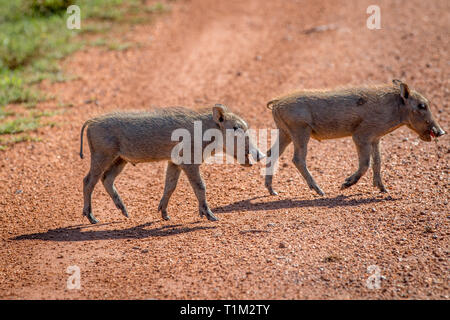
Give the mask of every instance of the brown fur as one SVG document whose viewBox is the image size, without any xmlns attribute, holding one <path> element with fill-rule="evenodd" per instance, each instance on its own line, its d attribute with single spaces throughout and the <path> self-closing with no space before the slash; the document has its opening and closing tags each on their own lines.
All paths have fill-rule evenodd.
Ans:
<svg viewBox="0 0 450 320">
<path fill-rule="evenodd" d="M 116 205 L 126 217 L 128 213 L 114 185 L 114 180 L 123 169 L 127 163 L 137 164 L 143 162 L 159 161 L 163 160 L 168 161 L 164 194 L 161 200 L 158 210 L 162 212 L 162 218 L 168 221 L 169 217 L 166 210 L 169 199 L 176 186 L 181 170 L 187 175 L 199 202 L 199 211 L 201 216 L 205 215 L 210 220 L 218 220 L 211 211 L 206 201 L 206 189 L 199 170 L 200 164 L 176 164 L 171 161 L 171 150 L 180 142 L 171 140 L 172 131 L 181 128 L 187 129 L 191 134 L 191 143 L 193 144 L 194 121 L 201 121 L 203 131 L 214 128 L 222 131 L 225 145 L 225 130 L 238 126 L 245 132 L 248 128 L 246 122 L 238 116 L 228 111 L 224 105 L 215 105 L 212 109 L 197 111 L 184 108 L 173 108 L 161 109 L 151 112 L 119 112 L 108 114 L 86 121 L 81 128 L 81 136 L 80 157 L 83 158 L 83 132 L 85 128 L 91 154 L 91 168 L 84 180 L 84 205 L 83 214 L 87 216 L 91 223 L 96 223 L 97 219 L 93 216 L 91 206 L 91 194 L 97 182 L 101 179 L 107 191 Z M 251 165 L 249 158 L 251 143 L 246 145 L 244 166 Z M 224 150 L 228 153 L 236 158 L 236 150 Z M 203 142 L 203 150 L 210 142 Z M 193 153 L 191 159 L 194 159 Z"/>
<path fill-rule="evenodd" d="M 332 139 L 352 136 L 358 151 L 359 161 L 359 170 L 348 178 L 342 187 L 346 188 L 356 183 L 367 170 L 372 155 L 374 171 L 374 184 L 382 191 L 386 190 L 381 180 L 380 168 L 381 164 L 381 158 L 379 150 L 379 142 L 381 137 L 403 125 L 407 126 L 419 134 L 420 138 L 425 141 L 431 141 L 432 134 L 437 137 L 445 133 L 434 119 L 431 113 L 428 100 L 416 91 L 410 90 L 406 84 L 394 81 L 394 85 L 381 85 L 368 87 L 348 88 L 333 90 L 305 90 L 296 92 L 272 100 L 266 105 L 271 109 L 274 120 L 280 132 L 276 147 L 279 147 L 279 156 L 292 140 L 295 149 L 293 162 L 306 180 L 310 188 L 315 190 L 318 194 L 323 195 L 323 191 L 319 188 L 310 174 L 306 166 L 307 143 L 311 137 L 317 140 Z M 266 186 L 271 194 L 276 194 L 272 187 L 272 174 L 266 174 Z M 418 108 L 420 104 L 426 105 L 425 109 Z M 267 156 L 272 155 L 270 149 Z M 270 167 L 269 161 L 266 167 Z"/>
</svg>

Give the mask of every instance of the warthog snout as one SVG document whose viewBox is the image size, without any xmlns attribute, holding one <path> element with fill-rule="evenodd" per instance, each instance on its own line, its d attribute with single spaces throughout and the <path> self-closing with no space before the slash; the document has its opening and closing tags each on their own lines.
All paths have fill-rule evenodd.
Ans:
<svg viewBox="0 0 450 320">
<path fill-rule="evenodd" d="M 434 136 L 435 137 L 439 137 L 447 133 L 439 127 L 433 126 L 430 131 L 430 135 Z"/>
<path fill-rule="evenodd" d="M 446 132 L 440 128 L 440 126 L 434 123 L 426 129 L 424 133 L 419 135 L 420 139 L 427 142 L 432 141 L 432 139 L 436 139 L 441 136 L 445 134 Z"/>
<path fill-rule="evenodd" d="M 398 80 L 393 80 L 394 84 L 399 86 L 401 100 L 402 104 L 401 109 L 406 116 L 406 124 L 419 135 L 420 139 L 428 142 L 445 134 L 445 131 L 438 125 L 431 112 L 430 103 L 424 96 L 417 92 L 409 89 L 408 85 Z"/>
</svg>

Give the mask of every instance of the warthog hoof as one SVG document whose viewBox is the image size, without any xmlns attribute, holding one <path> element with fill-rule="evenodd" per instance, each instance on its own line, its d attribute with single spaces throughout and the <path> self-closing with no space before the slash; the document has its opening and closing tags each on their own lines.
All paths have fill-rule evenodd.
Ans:
<svg viewBox="0 0 450 320">
<path fill-rule="evenodd" d="M 207 215 L 207 219 L 210 221 L 217 221 L 219 220 L 216 216 L 211 213 L 212 214 L 209 214 Z"/>
<path fill-rule="evenodd" d="M 380 184 L 376 182 L 375 183 L 374 181 L 373 186 L 378 188 L 381 193 L 386 193 L 388 192 L 384 185 L 382 184 Z"/>
<path fill-rule="evenodd" d="M 128 214 L 127 210 L 124 205 L 120 204 L 116 206 L 118 207 L 117 208 L 120 210 L 121 210 L 122 214 L 126 217 L 129 218 L 129 214 Z"/>
<path fill-rule="evenodd" d="M 318 186 L 317 189 L 315 187 L 314 189 L 317 193 L 318 194 L 321 196 L 324 196 L 325 194 Z"/>
<path fill-rule="evenodd" d="M 348 188 L 355 184 L 358 181 L 352 177 L 350 177 L 345 180 L 345 181 L 341 186 L 341 190 L 347 189 Z"/>
<path fill-rule="evenodd" d="M 342 183 L 340 190 L 343 190 L 348 188 L 353 184 L 344 183 L 343 185 Z"/>
<path fill-rule="evenodd" d="M 88 219 L 91 224 L 96 224 L 100 221 L 99 220 L 95 218 L 95 217 L 92 213 L 92 212 L 90 213 L 86 215 L 85 215 Z"/>
<path fill-rule="evenodd" d="M 341 187 L 341 190 L 346 189 L 350 187 L 356 183 L 357 183 L 360 177 L 356 175 L 352 175 L 346 179 L 345 180 Z"/>
<path fill-rule="evenodd" d="M 159 211 L 161 211 L 162 217 L 162 219 L 166 221 L 170 220 L 170 216 L 168 214 L 166 209 L 163 209 L 161 205 L 159 205 L 158 210 Z"/>
<path fill-rule="evenodd" d="M 270 195 L 274 195 L 274 196 L 279 194 L 275 191 L 274 190 L 271 186 L 266 188 L 268 189 Z"/>
<path fill-rule="evenodd" d="M 208 207 L 200 207 L 199 211 L 200 215 L 200 217 L 206 216 L 209 221 L 217 221 L 219 220 L 212 212 Z"/>
<path fill-rule="evenodd" d="M 170 220 L 170 216 L 166 213 L 167 214 L 163 214 L 162 217 L 163 220 L 168 221 Z"/>
</svg>

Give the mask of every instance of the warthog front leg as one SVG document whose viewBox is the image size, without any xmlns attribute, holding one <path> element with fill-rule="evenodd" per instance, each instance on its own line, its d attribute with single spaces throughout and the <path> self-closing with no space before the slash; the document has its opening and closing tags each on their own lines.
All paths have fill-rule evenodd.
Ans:
<svg viewBox="0 0 450 320">
<path fill-rule="evenodd" d="M 103 184 L 108 194 L 109 194 L 117 208 L 122 211 L 122 212 L 125 217 L 129 217 L 127 210 L 122 200 L 115 187 L 114 182 L 115 178 L 119 175 L 124 168 L 127 162 L 119 157 L 103 175 L 102 180 Z"/>
<path fill-rule="evenodd" d="M 357 150 L 359 162 L 359 166 L 357 171 L 352 175 L 345 180 L 344 184 L 342 184 L 341 189 L 347 188 L 357 183 L 361 177 L 365 174 L 368 169 L 370 165 L 370 156 L 372 149 L 372 145 L 368 141 L 368 139 L 365 139 L 354 134 L 353 139 Z"/>
<path fill-rule="evenodd" d="M 323 196 L 324 193 L 314 180 L 306 166 L 307 146 L 309 139 L 310 139 L 311 129 L 308 125 L 304 127 L 301 127 L 296 130 L 295 134 L 293 134 L 294 152 L 293 162 L 306 181 L 310 189 L 314 189 L 319 195 Z"/>
<path fill-rule="evenodd" d="M 277 195 L 277 192 L 273 190 L 272 184 L 274 172 L 273 172 L 277 162 L 279 158 L 285 150 L 291 141 L 291 139 L 287 133 L 279 128 L 279 134 L 278 138 L 275 142 L 271 148 L 267 153 L 266 173 L 265 180 L 265 185 L 271 195 Z M 276 149 L 279 149 L 277 154 Z"/>
<path fill-rule="evenodd" d="M 163 196 L 158 207 L 158 211 L 161 211 L 162 217 L 164 220 L 168 220 L 171 218 L 168 216 L 167 209 L 168 203 L 177 185 L 181 171 L 180 167 L 169 160 L 167 168 L 165 183 L 164 192 Z"/>
<path fill-rule="evenodd" d="M 381 174 L 381 162 L 380 145 L 379 147 L 380 141 L 378 140 L 372 143 L 372 158 L 373 162 L 372 166 L 373 172 L 373 186 L 378 187 L 381 192 L 387 192 L 387 191 L 382 181 Z"/>
<path fill-rule="evenodd" d="M 183 165 L 182 168 L 187 176 L 196 196 L 198 200 L 199 208 L 199 213 L 201 217 L 206 215 L 207 219 L 211 221 L 215 221 L 219 220 L 212 212 L 209 207 L 206 200 L 206 188 L 203 180 L 200 174 L 199 165 Z"/>
</svg>

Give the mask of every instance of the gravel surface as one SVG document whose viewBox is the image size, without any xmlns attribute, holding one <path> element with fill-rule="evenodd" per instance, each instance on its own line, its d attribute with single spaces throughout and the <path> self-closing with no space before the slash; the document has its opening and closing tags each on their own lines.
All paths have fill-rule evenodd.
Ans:
<svg viewBox="0 0 450 320">
<path fill-rule="evenodd" d="M 129 220 L 122 216 L 99 183 L 93 193 L 93 210 L 101 225 L 89 225 L 82 213 L 82 179 L 89 169 L 89 150 L 84 161 L 78 155 L 80 128 L 85 120 L 108 111 L 181 105 L 193 108 L 220 102 L 241 114 L 253 128 L 275 128 L 265 103 L 275 96 L 300 88 L 318 88 L 385 83 L 399 77 L 429 98 L 436 118 L 445 131 L 449 131 L 449 60 L 450 1 L 377 1 L 381 9 L 381 30 L 366 29 L 366 9 L 373 1 L 360 0 L 340 1 L 260 1 L 256 0 L 236 1 L 183 0 L 172 3 L 172 12 L 157 19 L 156 23 L 136 26 L 117 35 L 118 39 L 138 42 L 138 46 L 122 51 L 92 48 L 76 53 L 63 62 L 65 72 L 78 76 L 76 80 L 64 83 L 41 83 L 43 90 L 74 106 L 52 118 L 59 126 L 39 129 L 43 142 L 17 144 L 10 151 L 0 153 L 0 299 L 184 299 L 449 299 L 449 135 L 442 137 L 437 144 L 423 142 L 405 126 L 382 139 L 383 177 L 390 194 L 381 194 L 372 185 L 371 169 L 354 187 L 341 191 L 339 186 L 357 167 L 356 151 L 350 138 L 309 143 L 308 164 L 310 171 L 327 195 L 320 197 L 310 190 L 292 163 L 292 144 L 281 158 L 279 171 L 274 180 L 274 187 L 281 191 L 278 196 L 269 196 L 264 186 L 261 163 L 248 169 L 237 165 L 203 165 L 202 171 L 207 187 L 208 202 L 220 221 L 212 223 L 198 217 L 197 202 L 184 173 L 168 206 L 171 222 L 161 221 L 157 208 L 163 190 L 165 163 L 152 163 L 126 167 L 116 184 L 130 214 Z M 67 267 L 77 265 L 81 272 L 81 290 L 66 289 Z M 379 272 L 380 288 L 367 288 L 367 279 L 377 271 L 367 271 L 372 265 Z M 58 109 L 56 100 L 38 104 L 39 109 Z"/>
</svg>

